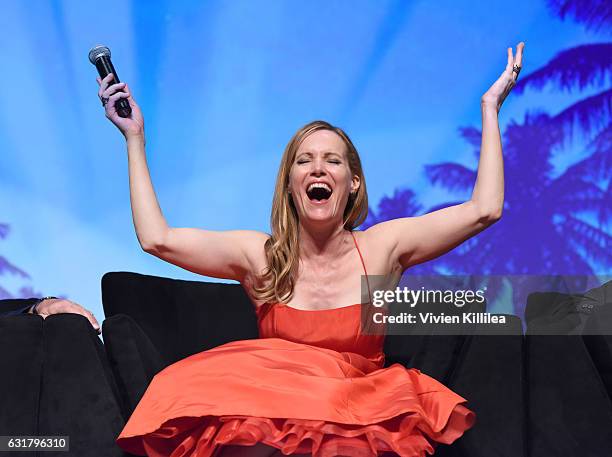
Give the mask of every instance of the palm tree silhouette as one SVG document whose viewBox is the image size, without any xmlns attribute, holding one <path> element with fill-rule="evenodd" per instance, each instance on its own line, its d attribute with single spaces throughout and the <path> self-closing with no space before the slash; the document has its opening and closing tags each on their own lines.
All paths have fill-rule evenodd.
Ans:
<svg viewBox="0 0 612 457">
<path fill-rule="evenodd" d="M 570 105 L 554 116 L 541 112 L 526 113 L 522 123 L 511 121 L 504 133 L 504 161 L 507 175 L 504 214 L 500 222 L 437 259 L 428 263 L 432 271 L 447 270 L 455 274 L 520 275 L 594 275 L 594 263 L 609 272 L 612 265 L 612 239 L 608 227 L 612 212 L 611 176 L 612 172 L 612 89 L 608 86 L 612 73 L 612 43 L 597 43 L 577 46 L 560 52 L 547 64 L 520 79 L 513 92 L 520 95 L 527 88 L 539 90 L 550 84 L 566 91 L 596 87 L 599 91 Z M 560 19 L 570 16 L 592 30 L 609 29 L 612 24 L 612 3 L 595 1 L 548 0 L 548 6 Z M 442 163 L 426 166 L 425 171 L 429 181 L 453 191 L 470 189 L 476 181 L 476 171 L 457 163 Z M 570 166 L 560 175 L 555 177 L 552 161 L 554 152 L 573 138 L 577 127 L 585 137 L 587 157 Z M 480 153 L 481 130 L 471 127 L 460 128 L 460 135 L 473 146 L 477 159 Z M 522 316 L 527 290 L 515 286 L 513 300 L 515 312 Z M 490 298 L 494 299 L 500 292 L 502 277 L 493 276 L 488 286 Z M 378 220 L 403 216 L 379 210 Z M 460 202 L 447 202 L 428 209 L 428 213 Z M 596 215 L 597 226 L 584 219 L 587 214 Z M 402 208 L 402 201 L 395 201 L 386 207 Z M 407 274 L 420 273 L 409 268 Z M 405 198 L 396 192 L 394 199 Z"/>
<path fill-rule="evenodd" d="M 604 191 L 593 181 L 606 172 L 600 168 L 590 168 L 596 160 L 592 155 L 569 167 L 558 177 L 552 177 L 553 168 L 552 161 L 554 147 L 563 141 L 565 130 L 556 117 L 541 113 L 527 113 L 522 124 L 511 122 L 504 133 L 504 159 L 506 172 L 511 178 L 506 181 L 504 213 L 501 221 L 435 261 L 447 266 L 455 274 L 519 275 L 516 290 L 527 275 L 571 275 L 581 284 L 580 276 L 595 274 L 588 260 L 605 265 L 612 265 L 612 237 L 604 229 L 591 225 L 580 217 L 579 213 L 595 211 L 605 215 L 606 201 L 609 205 L 609 187 Z M 431 182 L 452 189 L 469 190 L 476 179 L 476 171 L 457 163 L 443 163 L 426 166 L 426 173 Z M 479 155 L 480 131 L 474 128 L 461 129 L 463 137 L 475 147 L 475 153 Z M 494 299 L 502 288 L 502 277 L 492 277 L 488 287 L 490 299 Z M 516 292 L 513 300 L 515 311 L 521 316 L 527 292 Z"/>
<path fill-rule="evenodd" d="M 453 274 L 492 275 L 488 281 L 488 298 L 494 300 L 501 291 L 503 277 L 494 275 L 514 275 L 519 283 L 534 275 L 573 275 L 575 290 L 580 290 L 581 276 L 596 274 L 592 265 L 597 264 L 609 273 L 612 262 L 612 239 L 608 226 L 612 213 L 611 175 L 612 171 L 612 126 L 610 122 L 612 106 L 612 89 L 605 86 L 612 72 L 612 43 L 599 43 L 578 46 L 559 53 L 543 67 L 522 78 L 512 91 L 522 94 L 526 88 L 541 89 L 548 84 L 556 85 L 560 90 L 570 91 L 594 86 L 603 89 L 572 104 L 553 116 L 543 112 L 527 112 L 522 123 L 510 122 L 504 133 L 504 161 L 507 175 L 504 214 L 500 222 L 441 257 L 428 263 L 429 271 L 449 271 Z M 549 1 L 549 7 L 563 19 L 567 14 L 591 28 L 608 28 L 612 23 L 612 7 L 605 2 L 581 1 Z M 448 162 L 425 166 L 425 172 L 429 180 L 452 191 L 468 191 L 476 181 L 476 171 L 457 163 Z M 557 149 L 573 139 L 576 128 L 585 136 L 588 156 L 570 166 L 559 176 L 555 176 L 552 158 Z M 480 154 L 481 131 L 473 127 L 459 128 L 460 135 L 473 146 L 477 159 Z M 521 316 L 528 291 L 516 283 L 513 292 L 514 311 Z M 391 202 L 385 201 L 385 208 L 402 208 L 404 195 L 396 192 Z M 402 216 L 399 211 L 383 211 L 379 210 L 376 221 Z M 461 202 L 448 202 L 428 209 L 428 213 Z M 598 225 L 592 225 L 584 216 L 594 214 Z M 411 268 L 405 274 L 421 274 Z"/>
<path fill-rule="evenodd" d="M 8 273 L 19 276 L 23 278 L 29 279 L 30 277 L 26 272 L 20 269 L 12 264 L 4 257 L 0 255 L 0 275 L 4 275 Z M 10 228 L 8 224 L 4 224 L 0 223 L 0 239 L 5 239 L 8 235 Z M 12 294 L 7 290 L 0 285 L 0 299 L 10 298 L 14 298 Z M 22 288 L 21 293 L 29 291 Z"/>
<path fill-rule="evenodd" d="M 422 205 L 417 201 L 416 194 L 411 189 L 405 188 L 395 189 L 394 195 L 390 197 L 385 196 L 379 201 L 377 213 L 368 207 L 368 216 L 361 227 L 364 230 L 380 222 L 396 218 L 414 216 L 422 210 Z"/>
<path fill-rule="evenodd" d="M 612 89 L 609 82 L 612 71 L 612 42 L 603 42 L 577 46 L 560 52 L 544 66 L 520 80 L 514 90 L 519 95 L 527 88 L 538 90 L 551 85 L 562 91 L 572 92 L 573 90 L 596 89 L 596 93 L 582 99 L 566 108 L 553 118 L 555 128 L 561 128 L 565 134 L 562 143 L 572 140 L 577 129 L 585 136 L 588 157 L 569 167 L 559 179 L 561 190 L 566 192 L 563 199 L 557 205 L 562 206 L 570 213 L 565 217 L 557 215 L 557 221 L 562 231 L 570 236 L 571 242 L 582 256 L 600 261 L 599 269 L 610 274 L 612 263 L 606 253 L 611 252 L 610 231 L 608 226 L 612 213 L 611 175 L 612 171 Z M 609 31 L 612 27 L 612 3 L 589 0 L 548 0 L 548 6 L 562 21 L 568 16 L 583 24 L 588 31 Z M 591 213 L 596 215 L 598 230 L 577 216 L 578 213 Z M 576 193 L 574 199 L 570 193 L 572 190 Z"/>
<path fill-rule="evenodd" d="M 586 209 L 596 212 L 599 228 L 605 230 L 612 214 L 610 179 L 612 172 L 612 89 L 609 83 L 612 72 L 612 42 L 602 42 L 577 46 L 560 52 L 544 66 L 519 80 L 513 91 L 519 95 L 529 88 L 539 91 L 550 84 L 556 85 L 559 90 L 570 92 L 594 87 L 602 90 L 571 105 L 554 117 L 557 126 L 562 127 L 566 134 L 562 143 L 572 139 L 577 126 L 587 139 L 586 150 L 590 152 L 589 157 L 572 166 L 576 174 L 582 174 L 584 180 L 597 184 L 603 189 L 604 195 L 600 205 L 593 205 Z M 548 0 L 548 7 L 563 20 L 567 16 L 572 16 L 576 22 L 583 23 L 588 30 L 601 31 L 610 31 L 612 27 L 612 3 L 589 0 Z M 603 267 L 610 269 L 610 263 Z"/>
</svg>

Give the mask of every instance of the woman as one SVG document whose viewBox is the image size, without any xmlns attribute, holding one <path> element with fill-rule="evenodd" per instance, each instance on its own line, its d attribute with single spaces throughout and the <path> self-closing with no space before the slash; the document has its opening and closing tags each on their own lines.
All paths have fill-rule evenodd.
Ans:
<svg viewBox="0 0 612 457">
<path fill-rule="evenodd" d="M 133 221 L 142 249 L 168 262 L 203 275 L 240 281 L 255 306 L 261 338 L 254 340 L 236 341 L 184 358 L 156 375 L 117 440 L 121 448 L 134 454 L 155 456 L 312 455 L 316 457 L 393 455 L 422 456 L 433 453 L 437 443 L 451 444 L 475 423 L 475 414 L 465 406 L 466 400 L 418 370 L 395 364 L 384 369 L 383 335 L 360 333 L 362 273 L 391 276 L 397 284 L 403 272 L 411 266 L 438 257 L 492 224 L 501 217 L 504 191 L 502 151 L 497 116 L 501 105 L 518 78 L 524 44 L 520 42 L 515 59 L 509 47 L 507 68 L 481 99 L 483 121 L 481 157 L 472 198 L 467 202 L 421 216 L 386 221 L 361 232 L 353 232 L 367 214 L 367 195 L 360 159 L 354 146 L 344 131 L 320 120 L 299 129 L 285 149 L 276 184 L 272 213 L 272 235 L 253 231 L 218 232 L 168 226 L 159 207 L 146 165 L 143 117 L 125 83 L 109 85 L 113 75 L 99 81 L 99 94 L 109 119 L 122 131 L 127 143 Z M 129 118 L 118 117 L 113 104 L 120 98 L 127 98 L 133 110 Z"/>
</svg>

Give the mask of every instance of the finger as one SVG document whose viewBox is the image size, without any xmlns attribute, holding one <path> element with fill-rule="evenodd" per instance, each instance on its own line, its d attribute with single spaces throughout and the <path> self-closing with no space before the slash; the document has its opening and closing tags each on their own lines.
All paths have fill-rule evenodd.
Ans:
<svg viewBox="0 0 612 457">
<path fill-rule="evenodd" d="M 86 315 L 85 317 L 87 318 L 94 329 L 94 330 L 98 331 L 100 327 L 99 326 L 99 325 L 93 316 L 94 315 Z"/>
<path fill-rule="evenodd" d="M 99 76 L 98 77 L 97 75 L 96 80 L 99 86 L 101 84 L 101 80 Z"/>
<path fill-rule="evenodd" d="M 522 60 L 523 52 L 525 44 L 524 42 L 520 42 L 517 46 L 517 51 L 516 55 L 515 64 L 519 66 L 522 66 Z"/>
<path fill-rule="evenodd" d="M 76 306 L 75 312 L 82 315 L 87 318 L 90 323 L 94 329 L 98 330 L 99 329 L 99 325 L 92 312 L 82 307 L 81 305 L 75 304 Z"/>
<path fill-rule="evenodd" d="M 110 83 L 114 78 L 114 74 L 113 73 L 109 73 L 108 75 L 101 80 L 101 82 L 100 86 L 102 91 L 106 90 Z"/>
<path fill-rule="evenodd" d="M 93 313 L 89 312 L 91 316 L 90 322 L 91 321 L 93 326 L 96 331 L 98 331 L 100 330 L 100 326 L 98 322 Z"/>
<path fill-rule="evenodd" d="M 106 106 L 112 105 L 113 106 L 116 101 L 121 98 L 129 98 L 129 94 L 127 94 L 124 92 L 117 92 L 108 98 L 108 101 Z"/>
<path fill-rule="evenodd" d="M 510 70 L 511 71 L 513 64 L 514 61 L 512 53 L 512 49 L 510 46 L 507 51 L 508 56 L 507 57 L 507 65 L 506 70 Z"/>
<path fill-rule="evenodd" d="M 124 83 L 118 83 L 110 86 L 105 90 L 103 92 L 102 96 L 107 97 L 108 97 L 117 92 L 123 90 L 123 89 L 126 84 Z"/>
</svg>

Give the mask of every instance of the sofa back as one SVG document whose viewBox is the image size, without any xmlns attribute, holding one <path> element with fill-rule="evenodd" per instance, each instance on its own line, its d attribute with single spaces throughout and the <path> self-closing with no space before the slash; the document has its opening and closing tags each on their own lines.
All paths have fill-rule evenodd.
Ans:
<svg viewBox="0 0 612 457">
<path fill-rule="evenodd" d="M 240 284 L 220 283 L 182 280 L 146 275 L 130 272 L 109 272 L 102 277 L 102 300 L 106 319 L 122 313 L 131 317 L 141 328 L 167 363 L 172 363 L 195 353 L 236 340 L 258 338 L 256 315 L 252 304 Z"/>
</svg>

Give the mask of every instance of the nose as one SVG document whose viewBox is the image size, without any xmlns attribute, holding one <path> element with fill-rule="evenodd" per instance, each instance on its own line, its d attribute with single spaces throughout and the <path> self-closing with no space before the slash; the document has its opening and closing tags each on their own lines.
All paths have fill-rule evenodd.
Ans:
<svg viewBox="0 0 612 457">
<path fill-rule="evenodd" d="M 325 162 L 322 158 L 318 157 L 319 158 L 315 158 L 312 162 L 312 169 L 311 174 L 318 176 L 325 174 L 324 165 Z"/>
</svg>

